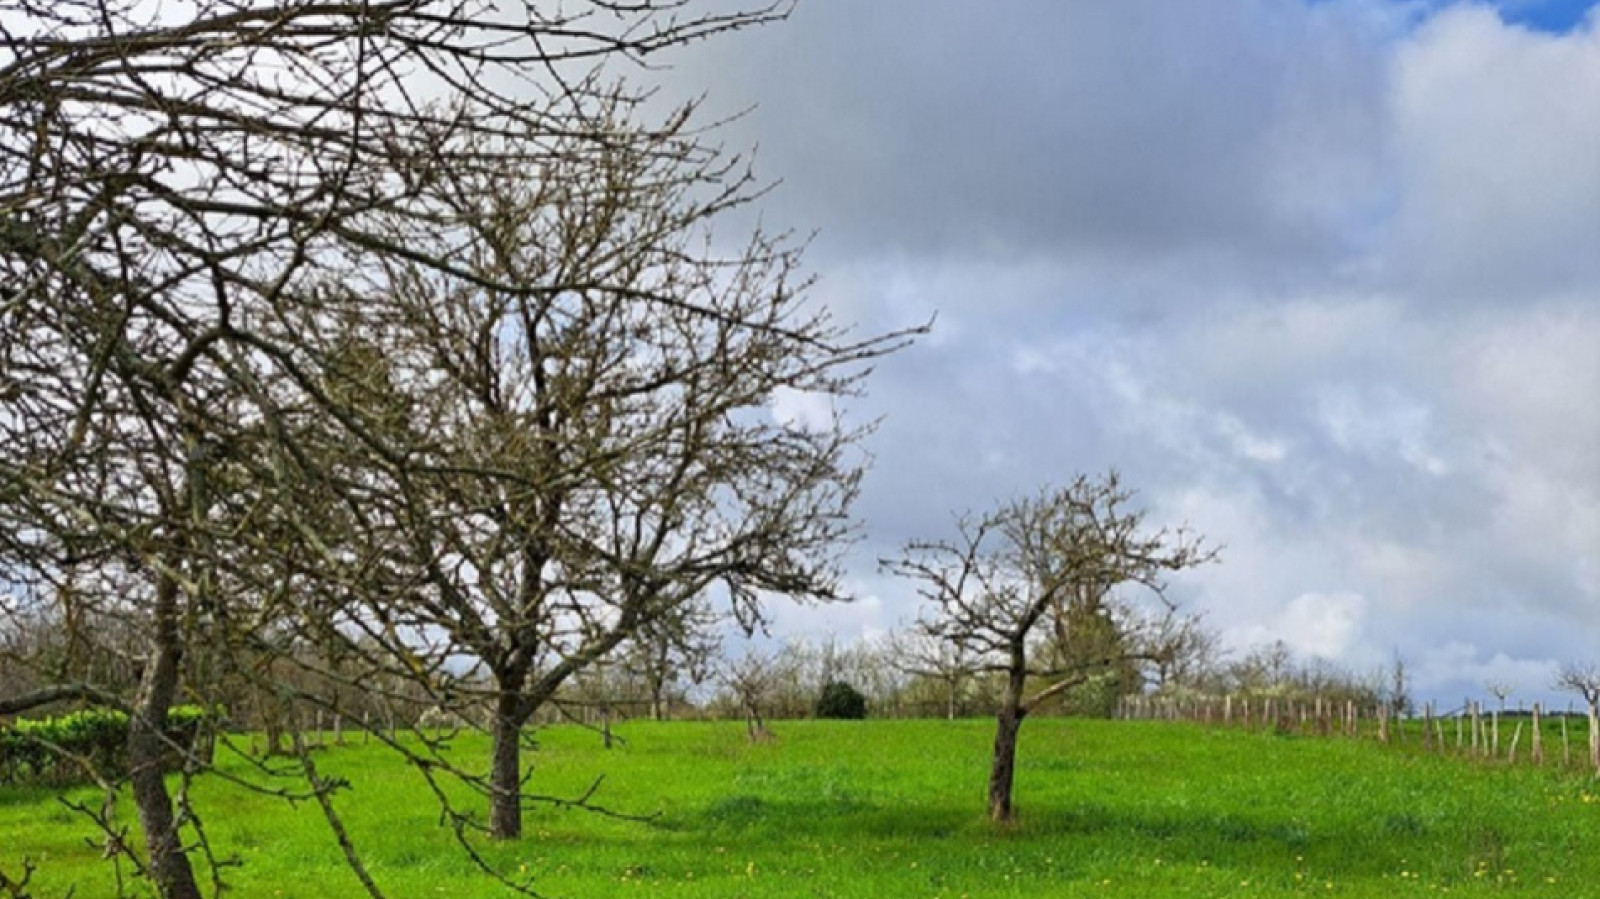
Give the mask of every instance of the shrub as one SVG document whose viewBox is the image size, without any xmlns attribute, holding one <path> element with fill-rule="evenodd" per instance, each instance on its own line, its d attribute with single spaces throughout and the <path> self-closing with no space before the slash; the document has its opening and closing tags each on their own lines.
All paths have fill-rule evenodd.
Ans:
<svg viewBox="0 0 1600 899">
<path fill-rule="evenodd" d="M 858 720 L 866 718 L 867 705 L 865 696 L 850 684 L 840 681 L 834 681 L 825 685 L 818 700 L 815 713 L 817 718 Z"/>
<path fill-rule="evenodd" d="M 86 767 L 106 777 L 119 778 L 126 773 L 126 744 L 129 718 L 123 711 L 105 709 L 88 709 L 42 719 L 19 719 L 8 726 L 0 727 L 0 781 L 13 782 L 47 780 L 56 782 L 82 780 L 87 773 Z M 207 716 L 206 710 L 197 706 L 179 706 L 168 710 L 166 737 L 179 746 L 190 747 Z"/>
</svg>

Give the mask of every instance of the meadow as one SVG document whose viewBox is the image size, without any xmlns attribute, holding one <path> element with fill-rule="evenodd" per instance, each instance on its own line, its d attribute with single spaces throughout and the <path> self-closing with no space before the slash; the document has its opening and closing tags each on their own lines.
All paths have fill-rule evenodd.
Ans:
<svg viewBox="0 0 1600 899">
<path fill-rule="evenodd" d="M 1354 897 L 1520 895 L 1570 898 L 1600 894 L 1600 785 L 1585 775 L 1442 758 L 1359 740 L 1272 735 L 1181 723 L 1032 719 L 1022 730 L 1015 825 L 998 828 L 985 820 L 983 793 L 991 721 L 777 722 L 773 742 L 750 744 L 739 723 L 630 722 L 617 729 L 626 742 L 606 751 L 595 733 L 571 726 L 542 730 L 531 790 L 575 795 L 604 774 L 598 801 L 620 812 L 655 815 L 649 822 L 621 820 L 569 808 L 532 811 L 523 841 L 481 848 L 494 863 L 528 875 L 543 896 L 826 897 L 1215 897 L 1290 895 Z M 419 779 L 385 750 L 356 739 L 317 754 L 321 771 L 350 779 L 337 804 L 373 875 L 392 898 L 509 896 L 463 857 Z M 361 894 L 315 807 L 249 794 L 210 776 L 195 786 L 195 803 L 220 854 L 236 853 L 241 866 L 225 871 L 230 897 L 341 897 Z M 0 788 L 0 869 L 16 872 L 24 855 L 38 862 L 34 898 L 112 896 L 114 872 L 87 840 L 95 829 L 44 788 Z M 461 737 L 456 751 L 487 759 L 481 738 Z"/>
</svg>

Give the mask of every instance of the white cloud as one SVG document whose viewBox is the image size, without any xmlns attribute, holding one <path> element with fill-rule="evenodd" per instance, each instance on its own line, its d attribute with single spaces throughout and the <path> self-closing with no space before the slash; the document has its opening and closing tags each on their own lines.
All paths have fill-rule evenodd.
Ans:
<svg viewBox="0 0 1600 899">
<path fill-rule="evenodd" d="M 771 413 L 775 422 L 787 428 L 810 431 L 823 431 L 833 426 L 835 413 L 832 400 L 827 395 L 807 392 L 781 385 L 773 391 L 770 404 Z"/>
<path fill-rule="evenodd" d="M 802 4 L 792 22 L 745 44 L 724 42 L 692 68 L 764 105 L 744 123 L 761 142 L 763 169 L 786 179 L 772 210 L 784 224 L 819 228 L 820 297 L 868 327 L 903 327 L 939 312 L 934 338 L 878 366 L 863 413 L 890 416 L 868 446 L 878 460 L 862 495 L 868 540 L 856 568 L 906 539 L 946 533 L 952 512 L 978 509 L 1081 472 L 1119 468 L 1159 523 L 1187 522 L 1225 548 L 1222 563 L 1175 579 L 1173 590 L 1239 644 L 1274 638 L 1358 669 L 1384 663 L 1396 649 L 1416 661 L 1429 684 L 1455 692 L 1495 672 L 1536 682 L 1547 660 L 1592 653 L 1600 634 L 1600 124 L 1600 34 L 1593 22 L 1565 36 L 1508 27 L 1485 5 L 1338 0 L 1321 3 L 1020 0 L 973 18 L 968 5 L 950 0 L 876 0 L 871 4 Z M 881 605 L 826 610 L 840 635 L 889 626 L 915 604 L 906 585 L 868 578 Z M 773 415 L 799 427 L 829 411 L 799 396 L 774 398 Z M 960 35 L 963 64 L 950 64 L 951 35 Z"/>
<path fill-rule="evenodd" d="M 1343 451 L 1377 458 L 1394 457 L 1422 473 L 1432 476 L 1448 474 L 1450 466 L 1434 452 L 1430 410 L 1426 405 L 1391 388 L 1370 391 L 1339 385 L 1322 389 L 1317 402 L 1317 419 L 1333 446 Z"/>
<path fill-rule="evenodd" d="M 1304 660 L 1315 659 L 1344 662 L 1348 660 L 1362 634 L 1367 605 L 1365 598 L 1355 593 L 1326 594 L 1308 593 L 1293 598 L 1268 620 L 1261 620 L 1223 633 L 1225 638 L 1236 650 L 1281 641 Z"/>
<path fill-rule="evenodd" d="M 1215 428 L 1231 445 L 1235 453 L 1250 461 L 1275 463 L 1283 461 L 1288 456 L 1288 444 L 1283 440 L 1264 436 L 1255 432 L 1248 426 L 1233 415 L 1224 413 L 1216 416 Z"/>
<path fill-rule="evenodd" d="M 1475 644 L 1454 641 L 1424 650 L 1413 667 L 1414 680 L 1419 689 L 1430 690 L 1455 687 L 1471 691 L 1472 695 L 1481 697 L 1491 684 L 1506 687 L 1512 691 L 1509 703 L 1514 708 L 1519 700 L 1534 701 L 1549 694 L 1554 684 L 1560 665 L 1556 660 L 1545 658 L 1514 658 L 1504 652 L 1494 652 L 1488 656 Z"/>
<path fill-rule="evenodd" d="M 1285 606 L 1276 624 L 1277 632 L 1287 644 L 1302 654 L 1330 660 L 1342 659 L 1360 635 L 1367 606 L 1365 598 L 1355 593 L 1319 594 L 1311 593 L 1296 597 Z"/>
<path fill-rule="evenodd" d="M 1446 303 L 1457 303 L 1464 297 L 1522 298 L 1594 283 L 1600 268 L 1600 110 L 1600 31 L 1591 24 L 1567 35 L 1543 34 L 1504 24 L 1490 7 L 1460 4 L 1436 15 L 1397 54 L 1392 112 L 1403 187 L 1396 243 L 1389 249 L 1394 266 L 1412 270 L 1422 288 Z"/>
</svg>

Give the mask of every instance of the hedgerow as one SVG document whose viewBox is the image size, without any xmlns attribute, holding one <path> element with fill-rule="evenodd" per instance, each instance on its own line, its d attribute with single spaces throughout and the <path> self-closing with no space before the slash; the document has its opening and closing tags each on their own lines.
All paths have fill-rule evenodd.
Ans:
<svg viewBox="0 0 1600 899">
<path fill-rule="evenodd" d="M 127 773 L 126 749 L 129 716 L 120 710 L 104 709 L 86 709 L 40 719 L 20 719 L 0 727 L 0 782 L 12 783 L 29 782 L 65 783 L 90 779 L 94 776 L 117 780 Z M 166 738 L 176 746 L 186 748 L 192 746 L 208 716 L 207 710 L 199 706 L 187 705 L 169 709 L 165 730 Z M 173 752 L 169 761 L 175 761 L 181 754 Z"/>
</svg>

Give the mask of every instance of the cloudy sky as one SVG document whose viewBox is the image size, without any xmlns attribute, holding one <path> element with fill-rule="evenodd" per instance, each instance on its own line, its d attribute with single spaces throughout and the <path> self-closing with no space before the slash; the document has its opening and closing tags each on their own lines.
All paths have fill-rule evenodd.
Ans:
<svg viewBox="0 0 1600 899">
<path fill-rule="evenodd" d="M 877 460 L 860 507 L 867 533 L 853 563 L 856 604 L 823 612 L 779 611 L 780 632 L 852 638 L 892 628 L 917 612 L 909 588 L 877 574 L 873 560 L 911 538 L 945 533 L 952 515 L 1115 466 L 1139 490 L 1154 522 L 1187 523 L 1225 547 L 1223 564 L 1178 579 L 1173 590 L 1237 648 L 1280 638 L 1297 650 L 1366 671 L 1401 652 L 1425 696 L 1482 695 L 1486 680 L 1511 682 L 1524 700 L 1545 697 L 1558 662 L 1600 658 L 1600 13 L 1587 2 L 1452 3 L 1393 0 L 805 0 L 786 24 L 697 46 L 667 76 L 673 89 L 706 90 L 714 110 L 754 109 L 723 134 L 729 146 L 759 145 L 758 171 L 783 183 L 764 206 L 766 223 L 818 234 L 808 261 L 821 279 L 815 296 L 867 330 L 906 326 L 938 314 L 933 336 L 879 368 L 857 413 L 888 416 L 869 446 Z"/>
</svg>

